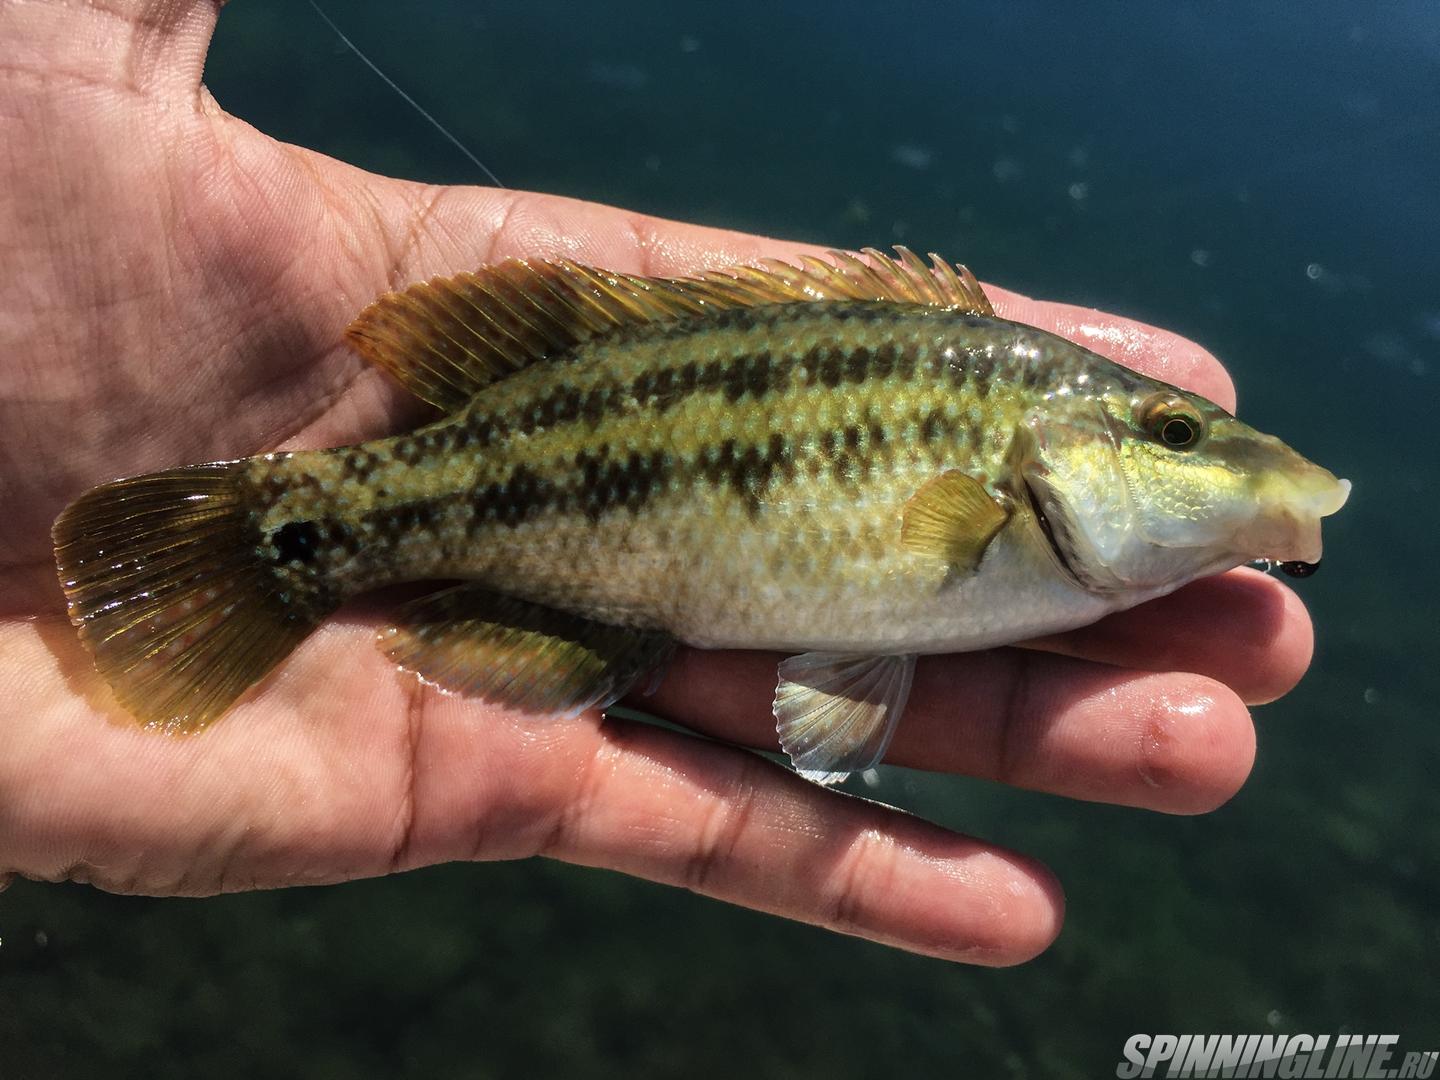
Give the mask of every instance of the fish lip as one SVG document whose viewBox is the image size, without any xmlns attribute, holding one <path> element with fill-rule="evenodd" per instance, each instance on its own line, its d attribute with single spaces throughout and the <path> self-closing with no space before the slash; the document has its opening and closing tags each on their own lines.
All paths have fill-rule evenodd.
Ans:
<svg viewBox="0 0 1440 1080">
<path fill-rule="evenodd" d="M 1352 486 L 1349 480 L 1330 477 L 1333 483 L 1324 489 L 1304 494 L 1270 511 L 1257 514 L 1257 522 L 1269 525 L 1271 531 L 1279 530 L 1280 538 L 1271 537 L 1269 541 L 1257 544 L 1261 551 L 1249 561 L 1264 562 L 1276 565 L 1291 564 L 1317 565 L 1323 552 L 1323 521 L 1343 508 L 1348 500 Z"/>
</svg>

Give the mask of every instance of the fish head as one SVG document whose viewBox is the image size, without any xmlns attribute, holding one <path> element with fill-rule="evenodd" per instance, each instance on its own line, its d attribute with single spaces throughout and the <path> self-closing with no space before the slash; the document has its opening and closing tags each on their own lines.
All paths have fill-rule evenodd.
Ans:
<svg viewBox="0 0 1440 1080">
<path fill-rule="evenodd" d="M 1068 403 L 1049 402 L 1028 414 L 1012 452 L 1037 518 L 1057 557 L 1084 586 L 1100 592 L 1164 589 L 1256 559 L 1315 564 L 1321 559 L 1321 519 L 1342 508 L 1351 486 L 1270 435 L 1255 430 L 1205 398 L 1137 377 L 1136 383 Z"/>
</svg>

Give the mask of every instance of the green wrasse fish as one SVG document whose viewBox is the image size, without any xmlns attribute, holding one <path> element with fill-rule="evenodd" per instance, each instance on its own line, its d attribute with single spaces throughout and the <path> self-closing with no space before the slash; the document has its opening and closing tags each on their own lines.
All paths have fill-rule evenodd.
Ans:
<svg viewBox="0 0 1440 1080">
<path fill-rule="evenodd" d="M 439 686 L 533 712 L 564 715 L 612 703 L 664 662 L 674 646 L 766 648 L 797 654 L 780 665 L 774 708 L 781 745 L 803 775 L 827 783 L 880 761 L 906 702 L 916 654 L 981 649 L 1077 627 L 1260 556 L 1310 567 L 1321 557 L 1320 519 L 1342 507 L 1350 485 L 1205 399 L 1133 372 L 1056 335 L 997 317 L 969 271 L 901 249 L 711 272 L 694 279 L 641 278 L 572 264 L 515 261 L 390 293 L 363 311 L 347 333 L 354 347 L 444 414 L 411 433 L 352 446 L 180 468 L 102 485 L 66 508 L 53 527 L 57 561 L 72 619 L 122 704 L 149 726 L 191 732 L 213 721 L 349 596 L 398 581 L 459 581 L 403 606 L 380 644 L 400 666 Z"/>
</svg>

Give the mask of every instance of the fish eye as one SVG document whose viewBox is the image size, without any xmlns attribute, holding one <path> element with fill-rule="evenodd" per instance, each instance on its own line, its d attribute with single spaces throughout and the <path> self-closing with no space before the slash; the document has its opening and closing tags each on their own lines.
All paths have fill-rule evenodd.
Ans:
<svg viewBox="0 0 1440 1080">
<path fill-rule="evenodd" d="M 1144 429 L 1153 437 L 1168 448 L 1182 450 L 1194 446 L 1202 437 L 1205 429 L 1202 417 L 1187 401 L 1172 394 L 1160 394 L 1152 397 L 1142 404 L 1139 414 Z"/>
<path fill-rule="evenodd" d="M 1181 448 L 1188 446 L 1195 442 L 1198 436 L 1198 431 L 1191 421 L 1183 416 L 1173 416 L 1166 419 L 1160 427 L 1160 438 L 1167 445 L 1172 447 Z"/>
</svg>

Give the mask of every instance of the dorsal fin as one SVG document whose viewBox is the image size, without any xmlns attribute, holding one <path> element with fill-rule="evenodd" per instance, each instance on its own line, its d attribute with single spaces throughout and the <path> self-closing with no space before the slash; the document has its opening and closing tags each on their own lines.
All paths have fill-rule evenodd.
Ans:
<svg viewBox="0 0 1440 1080">
<path fill-rule="evenodd" d="M 382 297 L 364 309 L 345 332 L 349 341 L 360 354 L 389 371 L 414 394 L 448 412 L 462 407 L 482 388 L 540 360 L 565 352 L 590 339 L 620 328 L 744 307 L 830 300 L 881 300 L 992 314 L 992 308 L 975 278 L 962 266 L 951 266 L 932 253 L 929 267 L 912 252 L 897 245 L 895 258 L 868 247 L 862 254 L 830 251 L 831 262 L 805 255 L 797 267 L 777 259 L 706 273 L 697 278 L 656 278 L 614 273 L 566 261 L 539 262 L 511 259 L 479 271 L 431 280 Z"/>
</svg>

